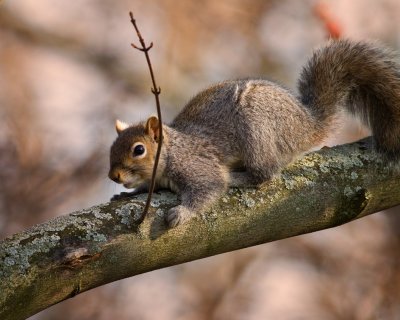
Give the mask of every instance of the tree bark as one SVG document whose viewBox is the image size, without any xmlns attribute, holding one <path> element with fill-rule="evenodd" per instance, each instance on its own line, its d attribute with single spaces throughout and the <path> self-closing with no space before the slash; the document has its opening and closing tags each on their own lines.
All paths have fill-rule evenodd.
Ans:
<svg viewBox="0 0 400 320">
<path fill-rule="evenodd" d="M 135 221 L 144 207 L 146 195 L 141 195 L 131 199 L 103 204 L 56 218 L 15 235 L 0 242 L 0 319 L 24 319 L 54 304 L 90 289 L 116 280 L 165 267 L 263 243 L 337 226 L 381 210 L 400 204 L 400 169 L 385 164 L 371 147 L 373 141 L 369 138 L 358 142 L 333 148 L 325 148 L 307 155 L 284 170 L 280 176 L 258 189 L 230 189 L 212 208 L 185 224 L 169 230 L 164 223 L 164 214 L 170 208 L 178 204 L 176 196 L 168 192 L 154 195 L 149 214 L 140 226 Z"/>
</svg>

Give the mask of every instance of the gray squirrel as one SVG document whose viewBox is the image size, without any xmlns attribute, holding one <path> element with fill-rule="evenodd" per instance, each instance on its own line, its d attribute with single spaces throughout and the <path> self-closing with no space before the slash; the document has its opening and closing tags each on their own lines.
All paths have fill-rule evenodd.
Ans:
<svg viewBox="0 0 400 320">
<path fill-rule="evenodd" d="M 227 190 L 228 186 L 257 186 L 269 180 L 283 168 L 301 155 L 318 145 L 334 130 L 335 122 L 340 111 L 344 109 L 357 116 L 371 129 L 376 149 L 387 161 L 397 163 L 400 158 L 400 66 L 395 60 L 395 54 L 385 48 L 367 43 L 337 40 L 314 52 L 303 69 L 298 82 L 299 96 L 294 95 L 286 89 L 270 81 L 258 79 L 235 80 L 218 83 L 202 91 L 190 100 L 170 125 L 163 125 L 163 143 L 156 180 L 156 188 L 168 188 L 180 195 L 181 204 L 170 209 L 166 216 L 167 223 L 172 227 L 184 222 L 207 208 Z M 160 131 L 157 117 L 150 117 L 146 122 L 130 125 L 117 120 L 116 125 L 118 136 L 111 148 L 109 178 L 127 188 L 136 188 L 133 193 L 145 192 L 149 187 Z M 112 198 L 117 199 L 132 193 L 122 193 Z"/>
</svg>

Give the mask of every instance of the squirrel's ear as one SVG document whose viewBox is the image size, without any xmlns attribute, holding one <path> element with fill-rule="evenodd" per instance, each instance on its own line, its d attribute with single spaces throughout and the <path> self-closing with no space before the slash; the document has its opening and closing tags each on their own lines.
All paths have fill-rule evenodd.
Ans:
<svg viewBox="0 0 400 320">
<path fill-rule="evenodd" d="M 151 136 L 154 140 L 158 142 L 159 141 L 160 131 L 158 118 L 154 116 L 151 116 L 147 121 L 145 127 L 145 132 L 146 134 Z"/>
<path fill-rule="evenodd" d="M 118 120 L 116 120 L 115 125 L 116 130 L 118 135 L 124 130 L 130 126 L 126 123 L 122 121 Z"/>
</svg>

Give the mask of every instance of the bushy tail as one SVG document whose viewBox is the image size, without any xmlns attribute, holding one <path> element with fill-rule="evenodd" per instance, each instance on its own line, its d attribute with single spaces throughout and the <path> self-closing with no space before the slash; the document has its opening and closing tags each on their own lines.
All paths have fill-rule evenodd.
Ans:
<svg viewBox="0 0 400 320">
<path fill-rule="evenodd" d="M 395 60 L 395 55 L 389 50 L 366 43 L 340 40 L 332 42 L 325 47 L 315 52 L 303 70 L 298 85 L 301 101 L 311 112 L 322 126 L 328 125 L 337 112 L 340 105 L 344 106 L 347 110 L 359 117 L 371 128 L 376 144 L 376 149 L 383 154 L 390 160 L 400 160 L 400 66 Z"/>
</svg>

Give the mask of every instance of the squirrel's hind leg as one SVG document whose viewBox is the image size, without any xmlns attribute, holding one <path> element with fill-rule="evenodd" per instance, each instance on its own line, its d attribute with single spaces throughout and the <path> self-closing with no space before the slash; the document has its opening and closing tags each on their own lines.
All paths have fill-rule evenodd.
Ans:
<svg viewBox="0 0 400 320">
<path fill-rule="evenodd" d="M 284 165 L 280 163 L 277 159 L 274 159 L 265 154 L 265 159 L 257 158 L 245 159 L 244 163 L 245 163 L 246 172 L 248 176 L 247 179 L 249 184 L 259 186 L 265 182 L 270 181 L 273 177 L 277 176 Z"/>
<path fill-rule="evenodd" d="M 255 181 L 253 175 L 246 171 L 232 171 L 231 173 L 230 171 L 229 187 L 235 187 L 239 188 L 250 187 L 255 187 L 258 185 Z"/>
<path fill-rule="evenodd" d="M 240 158 L 244 168 L 245 172 L 234 173 L 232 177 L 232 181 L 245 186 L 258 186 L 278 175 L 281 169 L 293 159 L 292 150 L 284 145 L 282 146 L 277 144 L 274 140 L 274 133 L 259 127 L 258 131 L 252 127 L 247 130 L 241 132 L 237 137 L 237 143 L 241 146 L 240 151 Z"/>
</svg>

